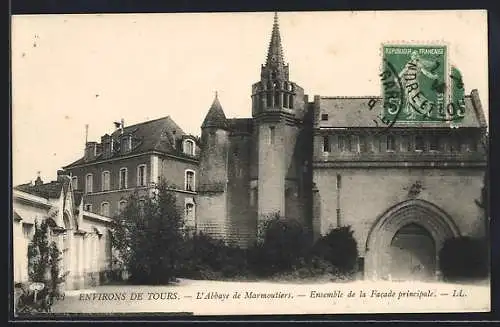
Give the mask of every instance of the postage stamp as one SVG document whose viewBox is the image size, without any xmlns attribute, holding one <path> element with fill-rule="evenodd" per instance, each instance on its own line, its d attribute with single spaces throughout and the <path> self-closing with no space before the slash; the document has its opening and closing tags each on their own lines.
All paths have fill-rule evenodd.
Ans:
<svg viewBox="0 0 500 327">
<path fill-rule="evenodd" d="M 458 121 L 464 117 L 464 101 L 463 84 L 460 72 L 456 67 L 449 67 L 447 46 L 443 45 L 383 45 L 383 70 L 381 75 L 384 104 L 383 116 L 385 121 L 412 122 L 425 122 Z"/>
</svg>

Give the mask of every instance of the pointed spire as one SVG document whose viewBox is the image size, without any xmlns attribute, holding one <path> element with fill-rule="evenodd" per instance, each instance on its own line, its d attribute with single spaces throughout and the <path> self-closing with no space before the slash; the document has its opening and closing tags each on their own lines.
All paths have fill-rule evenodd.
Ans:
<svg viewBox="0 0 500 327">
<path fill-rule="evenodd" d="M 204 128 L 210 127 L 214 127 L 223 129 L 227 129 L 227 122 L 226 117 L 218 98 L 218 94 L 216 90 L 215 97 L 211 106 L 205 118 L 201 127 Z"/>
<path fill-rule="evenodd" d="M 274 20 L 272 32 L 267 55 L 266 66 L 272 65 L 277 66 L 284 65 L 283 51 L 281 42 L 281 38 L 279 28 L 278 15 L 276 11 L 274 15 Z"/>
</svg>

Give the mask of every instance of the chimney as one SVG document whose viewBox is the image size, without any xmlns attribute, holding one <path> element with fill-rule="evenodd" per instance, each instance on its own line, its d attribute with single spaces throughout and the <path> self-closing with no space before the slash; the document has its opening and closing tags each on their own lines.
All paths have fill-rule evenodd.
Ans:
<svg viewBox="0 0 500 327">
<path fill-rule="evenodd" d="M 97 154 L 96 152 L 97 148 L 97 142 L 87 142 L 86 144 L 84 158 L 85 161 L 89 161 L 94 160 Z"/>
<path fill-rule="evenodd" d="M 43 181 L 40 176 L 40 172 L 37 173 L 37 178 L 34 183 L 36 185 L 34 186 L 39 186 L 43 184 Z"/>
<path fill-rule="evenodd" d="M 112 137 L 108 134 L 106 134 L 101 137 L 101 142 L 102 144 L 104 157 L 107 158 L 111 157 L 113 153 L 113 146 Z"/>
</svg>

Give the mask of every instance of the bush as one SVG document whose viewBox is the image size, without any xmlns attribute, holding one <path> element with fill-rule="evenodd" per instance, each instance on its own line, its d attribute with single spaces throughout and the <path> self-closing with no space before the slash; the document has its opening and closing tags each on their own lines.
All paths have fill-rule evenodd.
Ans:
<svg viewBox="0 0 500 327">
<path fill-rule="evenodd" d="M 317 240 L 311 251 L 311 256 L 323 259 L 333 265 L 339 274 L 351 275 L 356 271 L 356 267 L 358 256 L 357 244 L 350 226 L 334 228 L 326 235 Z"/>
<path fill-rule="evenodd" d="M 269 218 L 265 219 L 260 227 L 261 233 L 261 239 L 250 252 L 250 262 L 255 273 L 259 275 L 270 275 L 280 272 L 288 271 L 300 265 L 301 261 L 305 259 L 310 243 L 310 235 L 298 221 L 290 219 L 283 218 L 276 214 Z"/>
<path fill-rule="evenodd" d="M 248 273 L 248 267 L 246 251 L 236 246 L 230 245 L 223 241 L 214 238 L 201 232 L 194 234 L 191 238 L 187 239 L 184 248 L 183 263 L 178 275 L 188 278 L 207 279 L 229 278 L 240 276 L 246 276 Z"/>
<path fill-rule="evenodd" d="M 462 237 L 452 238 L 445 241 L 439 253 L 439 263 L 441 272 L 445 281 L 458 281 L 475 280 L 487 278 L 489 274 L 489 270 L 488 245 L 485 239 L 474 238 L 463 236 Z"/>
</svg>

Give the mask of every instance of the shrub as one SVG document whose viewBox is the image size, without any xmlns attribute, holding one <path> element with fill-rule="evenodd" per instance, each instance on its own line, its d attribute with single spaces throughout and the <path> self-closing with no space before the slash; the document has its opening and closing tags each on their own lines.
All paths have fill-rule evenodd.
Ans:
<svg viewBox="0 0 500 327">
<path fill-rule="evenodd" d="M 251 251 L 250 256 L 251 263 L 255 272 L 260 275 L 267 275 L 290 270 L 299 265 L 301 261 L 306 257 L 308 249 L 310 245 L 310 236 L 303 226 L 299 222 L 295 220 L 283 218 L 276 214 L 264 220 L 260 227 L 261 237 L 259 241 Z"/>
<path fill-rule="evenodd" d="M 333 229 L 326 235 L 318 239 L 311 250 L 311 256 L 320 258 L 325 260 L 333 265 L 339 274 L 351 275 L 356 271 L 356 267 L 358 255 L 357 244 L 350 226 L 346 226 Z"/>
<path fill-rule="evenodd" d="M 489 273 L 488 245 L 485 239 L 475 238 L 464 236 L 452 238 L 445 241 L 439 253 L 439 264 L 444 280 L 451 281 L 461 281 L 487 278 Z"/>
<path fill-rule="evenodd" d="M 213 279 L 243 276 L 247 275 L 248 269 L 246 251 L 234 245 L 230 245 L 223 241 L 212 237 L 201 232 L 197 232 L 185 242 L 183 257 L 184 259 L 179 274 L 184 277 L 202 279 Z"/>
</svg>

